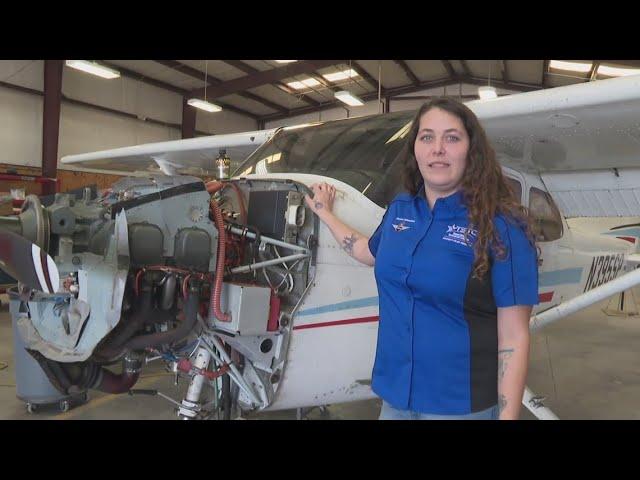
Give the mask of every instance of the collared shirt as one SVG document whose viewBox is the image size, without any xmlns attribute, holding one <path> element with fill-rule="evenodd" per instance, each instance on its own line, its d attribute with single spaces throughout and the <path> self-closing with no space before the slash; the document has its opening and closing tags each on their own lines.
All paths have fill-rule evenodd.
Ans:
<svg viewBox="0 0 640 480">
<path fill-rule="evenodd" d="M 375 273 L 379 296 L 379 328 L 376 356 L 372 377 L 372 390 L 396 408 L 434 414 L 466 414 L 487 409 L 497 403 L 498 365 L 497 308 L 518 305 L 534 305 L 538 303 L 538 276 L 536 252 L 520 226 L 500 216 L 495 216 L 494 225 L 506 250 L 506 257 L 500 260 L 490 253 L 491 266 L 481 281 L 471 277 L 474 258 L 473 246 L 477 230 L 468 231 L 468 214 L 461 191 L 437 200 L 432 211 L 422 192 L 415 195 L 400 194 L 391 203 L 382 221 L 369 241 L 369 249 L 376 258 Z"/>
</svg>

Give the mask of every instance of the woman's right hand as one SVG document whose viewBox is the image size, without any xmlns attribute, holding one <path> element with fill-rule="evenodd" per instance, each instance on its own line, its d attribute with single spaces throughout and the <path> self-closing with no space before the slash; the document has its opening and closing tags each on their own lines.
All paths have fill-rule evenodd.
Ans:
<svg viewBox="0 0 640 480">
<path fill-rule="evenodd" d="M 324 183 L 314 184 L 310 187 L 314 194 L 313 199 L 306 195 L 305 196 L 305 201 L 308 207 L 315 213 L 320 216 L 324 212 L 332 213 L 333 205 L 336 190 L 334 186 Z"/>
</svg>

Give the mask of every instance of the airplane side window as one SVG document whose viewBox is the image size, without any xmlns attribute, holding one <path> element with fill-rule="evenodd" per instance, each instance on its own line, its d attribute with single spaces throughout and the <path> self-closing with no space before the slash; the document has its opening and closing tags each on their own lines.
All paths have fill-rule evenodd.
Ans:
<svg viewBox="0 0 640 480">
<path fill-rule="evenodd" d="M 522 203 L 522 187 L 521 183 L 517 180 L 513 178 L 506 176 L 505 177 L 507 183 L 511 188 L 514 193 L 515 197 L 519 200 L 520 203 Z"/>
<path fill-rule="evenodd" d="M 529 210 L 533 218 L 535 238 L 539 242 L 546 242 L 559 239 L 562 235 L 563 230 L 561 217 L 558 210 L 549 194 L 537 188 L 532 187 L 530 190 L 529 201 Z"/>
</svg>

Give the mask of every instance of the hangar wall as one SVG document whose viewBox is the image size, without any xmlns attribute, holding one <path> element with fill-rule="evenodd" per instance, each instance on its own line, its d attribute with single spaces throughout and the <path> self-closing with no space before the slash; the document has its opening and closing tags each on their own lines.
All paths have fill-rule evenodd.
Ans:
<svg viewBox="0 0 640 480">
<path fill-rule="evenodd" d="M 73 104 L 63 99 L 61 107 L 60 132 L 58 158 L 70 154 L 83 153 L 145 143 L 175 140 L 181 138 L 182 97 L 178 94 L 125 77 L 111 80 L 102 79 L 65 67 L 63 71 L 62 94 L 66 97 L 134 115 L 139 119 L 131 118 L 89 107 Z M 42 162 L 42 123 L 43 95 L 15 90 L 1 84 L 5 83 L 43 92 L 44 60 L 2 60 L 0 65 L 0 141 L 4 148 L 0 150 L 0 162 L 14 165 L 40 167 Z M 256 120 L 231 112 L 223 111 L 213 114 L 202 112 L 197 113 L 196 130 L 213 134 L 231 133 L 257 129 Z M 170 124 L 166 126 L 147 122 L 144 118 L 156 120 Z M 58 165 L 65 170 L 69 167 Z"/>
</svg>

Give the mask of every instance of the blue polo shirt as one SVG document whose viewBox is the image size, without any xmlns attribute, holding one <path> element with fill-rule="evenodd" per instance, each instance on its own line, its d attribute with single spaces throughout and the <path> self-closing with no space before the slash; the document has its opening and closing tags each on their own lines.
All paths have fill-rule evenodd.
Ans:
<svg viewBox="0 0 640 480">
<path fill-rule="evenodd" d="M 426 413 L 448 415 L 468 414 L 489 408 L 497 404 L 498 365 L 497 308 L 518 305 L 534 305 L 538 303 L 538 276 L 536 252 L 520 227 L 500 216 L 495 217 L 494 224 L 506 249 L 506 257 L 500 261 L 490 253 L 491 265 L 482 281 L 472 278 L 473 243 L 478 231 L 466 232 L 468 227 L 467 209 L 463 203 L 461 191 L 437 200 L 431 212 L 422 189 L 417 195 L 400 194 L 390 204 L 380 225 L 369 240 L 369 249 L 375 258 L 375 275 L 378 289 L 380 318 L 376 356 L 372 377 L 372 390 L 395 408 Z"/>
</svg>

